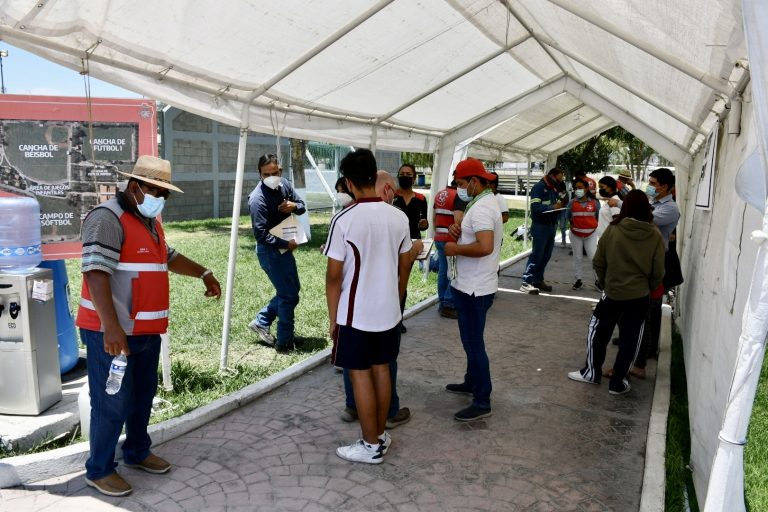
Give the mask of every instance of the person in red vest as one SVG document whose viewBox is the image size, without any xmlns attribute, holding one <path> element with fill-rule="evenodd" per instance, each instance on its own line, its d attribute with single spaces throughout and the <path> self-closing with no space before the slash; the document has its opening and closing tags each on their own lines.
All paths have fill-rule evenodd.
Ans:
<svg viewBox="0 0 768 512">
<path fill-rule="evenodd" d="M 594 198 L 589 186 L 589 182 L 583 178 L 577 178 L 574 183 L 574 197 L 568 205 L 568 211 L 571 227 L 571 241 L 573 257 L 573 266 L 575 281 L 572 287 L 575 291 L 582 288 L 582 266 L 583 255 L 585 251 L 591 264 L 597 248 L 598 237 L 596 231 L 598 226 L 599 202 Z"/>
<path fill-rule="evenodd" d="M 449 233 L 449 227 L 454 223 L 460 226 L 467 203 L 458 196 L 455 181 L 453 183 L 436 194 L 433 206 L 433 222 L 435 227 L 434 240 L 435 246 L 438 256 L 438 276 L 437 291 L 439 302 L 439 313 L 442 317 L 454 319 L 458 318 L 455 308 L 448 275 L 448 264 L 444 249 L 446 242 L 456 241 Z"/>
<path fill-rule="evenodd" d="M 128 185 L 113 198 L 91 210 L 82 223 L 82 292 L 76 323 L 80 329 L 81 341 L 87 346 L 87 364 L 91 406 L 90 429 L 90 455 L 86 463 L 86 484 L 109 496 L 124 496 L 132 492 L 132 487 L 116 472 L 115 447 L 125 424 L 126 439 L 122 446 L 124 464 L 155 474 L 167 473 L 172 465 L 150 452 L 151 441 L 147 428 L 158 381 L 157 372 L 161 344 L 160 335 L 167 331 L 169 307 L 169 271 L 201 279 L 208 297 L 220 297 L 222 289 L 210 270 L 187 258 L 167 245 L 159 216 L 171 191 L 183 192 L 172 184 L 170 162 L 151 156 L 139 156 L 132 173 L 121 173 L 129 178 Z M 115 394 L 108 394 L 105 389 L 114 356 L 127 355 L 127 364 L 120 388 Z"/>
</svg>

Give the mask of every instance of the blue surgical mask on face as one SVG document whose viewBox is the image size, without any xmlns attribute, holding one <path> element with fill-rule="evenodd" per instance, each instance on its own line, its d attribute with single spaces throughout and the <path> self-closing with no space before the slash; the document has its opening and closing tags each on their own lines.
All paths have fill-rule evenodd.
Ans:
<svg viewBox="0 0 768 512">
<path fill-rule="evenodd" d="M 656 197 L 657 193 L 657 192 L 656 188 L 652 185 L 647 185 L 647 186 L 645 191 L 647 196 L 652 199 Z"/>
<path fill-rule="evenodd" d="M 471 199 L 466 188 L 457 188 L 457 194 L 460 199 L 465 202 L 469 202 Z"/>
<path fill-rule="evenodd" d="M 155 197 L 144 193 L 140 186 L 138 189 L 143 195 L 143 201 L 141 204 L 137 204 L 138 211 L 143 216 L 150 219 L 157 217 L 163 211 L 165 200 L 161 197 Z"/>
<path fill-rule="evenodd" d="M 583 198 L 585 194 L 585 190 L 583 189 L 576 189 L 574 192 L 576 197 L 580 199 L 581 198 Z"/>
</svg>

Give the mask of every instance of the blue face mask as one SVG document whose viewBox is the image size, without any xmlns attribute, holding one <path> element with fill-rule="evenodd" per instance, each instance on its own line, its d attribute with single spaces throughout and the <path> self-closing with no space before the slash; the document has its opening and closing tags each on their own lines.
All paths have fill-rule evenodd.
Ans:
<svg viewBox="0 0 768 512">
<path fill-rule="evenodd" d="M 585 190 L 583 189 L 576 189 L 574 192 L 575 196 L 580 199 L 581 198 L 583 198 L 585 194 Z"/>
<path fill-rule="evenodd" d="M 465 202 L 469 202 L 471 199 L 466 188 L 457 188 L 457 194 L 460 199 Z"/>
<path fill-rule="evenodd" d="M 163 211 L 165 200 L 161 197 L 155 197 L 144 193 L 139 186 L 139 190 L 143 196 L 143 201 L 141 204 L 137 204 L 138 211 L 143 216 L 150 219 L 157 217 Z"/>
<path fill-rule="evenodd" d="M 656 197 L 657 193 L 657 192 L 656 188 L 652 185 L 647 185 L 645 192 L 648 197 L 652 199 Z"/>
</svg>

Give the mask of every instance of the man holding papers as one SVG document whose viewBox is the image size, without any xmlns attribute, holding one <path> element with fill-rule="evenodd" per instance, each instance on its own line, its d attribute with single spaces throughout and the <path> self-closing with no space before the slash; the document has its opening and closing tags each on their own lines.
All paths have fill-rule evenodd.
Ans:
<svg viewBox="0 0 768 512">
<path fill-rule="evenodd" d="M 538 294 L 540 290 L 547 292 L 552 291 L 552 287 L 544 281 L 544 271 L 553 251 L 556 232 L 557 215 L 554 211 L 566 206 L 558 197 L 557 184 L 564 180 L 564 170 L 554 167 L 531 189 L 530 197 L 532 249 L 523 276 L 523 281 L 520 291 L 531 294 Z"/>
<path fill-rule="evenodd" d="M 260 157 L 258 164 L 261 181 L 250 194 L 248 202 L 256 243 L 256 252 L 260 265 L 275 288 L 276 294 L 258 313 L 249 326 L 265 344 L 273 347 L 279 352 L 287 352 L 295 347 L 294 330 L 294 311 L 299 301 L 300 284 L 295 259 L 292 251 L 306 239 L 300 224 L 292 215 L 301 215 L 306 211 L 304 201 L 297 195 L 289 182 L 281 177 L 281 169 L 276 155 L 266 154 Z M 276 338 L 270 333 L 271 323 L 278 318 Z"/>
</svg>

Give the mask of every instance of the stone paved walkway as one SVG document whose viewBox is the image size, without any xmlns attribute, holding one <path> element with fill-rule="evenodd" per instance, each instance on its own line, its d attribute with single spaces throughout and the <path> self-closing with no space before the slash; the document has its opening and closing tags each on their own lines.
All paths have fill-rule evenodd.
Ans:
<svg viewBox="0 0 768 512">
<path fill-rule="evenodd" d="M 455 321 L 440 318 L 433 307 L 406 321 L 409 333 L 403 337 L 398 387 L 402 403 L 415 413 L 411 422 L 392 431 L 393 443 L 383 465 L 371 466 L 346 462 L 335 456 L 334 449 L 359 437 L 358 425 L 339 421 L 344 398 L 341 377 L 329 365 L 309 373 L 249 405 L 156 448 L 157 453 L 173 462 L 175 468 L 167 475 L 151 475 L 120 466 L 119 471 L 134 485 L 135 493 L 124 499 L 106 498 L 85 486 L 83 472 L 19 488 L 0 490 L 0 511 L 77 511 L 115 510 L 172 512 L 177 510 L 352 511 L 621 511 L 638 511 L 653 380 L 632 381 L 633 391 L 622 397 L 609 396 L 606 385 L 590 386 L 567 380 L 566 373 L 582 365 L 587 322 L 597 293 L 592 287 L 578 293 L 571 292 L 571 262 L 566 249 L 557 248 L 547 276 L 555 286 L 554 293 L 572 296 L 529 296 L 518 293 L 523 261 L 502 272 L 501 287 L 488 318 L 486 337 L 493 375 L 493 417 L 469 425 L 454 421 L 451 414 L 468 404 L 469 398 L 444 392 L 444 385 L 462 378 L 465 362 Z M 655 375 L 655 366 L 649 364 L 649 375 Z"/>
</svg>

